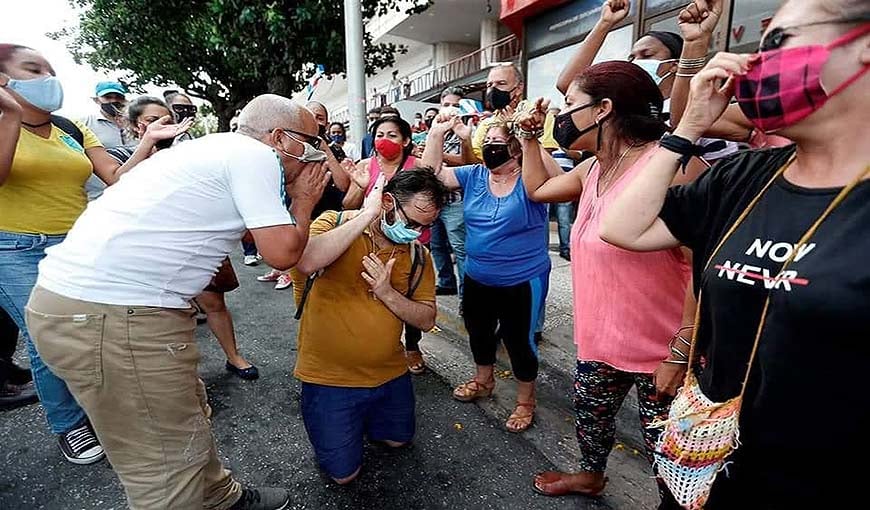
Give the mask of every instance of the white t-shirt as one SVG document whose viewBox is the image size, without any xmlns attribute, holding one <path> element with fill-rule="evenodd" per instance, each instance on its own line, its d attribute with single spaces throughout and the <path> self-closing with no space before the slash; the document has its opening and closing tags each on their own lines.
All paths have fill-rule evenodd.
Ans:
<svg viewBox="0 0 870 510">
<path fill-rule="evenodd" d="M 238 244 L 245 229 L 295 223 L 280 198 L 282 167 L 276 153 L 265 144 L 241 134 L 220 133 L 187 142 L 159 152 L 122 176 L 118 183 L 108 188 L 101 198 L 91 203 L 76 222 L 63 243 L 46 250 L 47 257 L 39 264 L 38 284 L 55 293 L 78 300 L 116 305 L 186 308 L 189 301 L 205 288 L 223 260 Z"/>
</svg>

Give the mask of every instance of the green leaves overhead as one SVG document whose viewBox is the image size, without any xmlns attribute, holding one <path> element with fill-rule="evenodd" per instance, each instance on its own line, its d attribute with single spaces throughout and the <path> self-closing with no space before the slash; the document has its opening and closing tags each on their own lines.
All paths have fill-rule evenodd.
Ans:
<svg viewBox="0 0 870 510">
<path fill-rule="evenodd" d="M 211 102 L 225 130 L 235 110 L 256 95 L 267 92 L 290 95 L 304 86 L 313 64 L 324 64 L 327 74 L 344 73 L 345 62 L 343 0 L 148 0 L 69 0 L 80 11 L 79 26 L 52 35 L 67 42 L 77 61 L 86 61 L 96 68 L 116 72 L 133 87 L 147 83 L 176 84 L 191 94 Z M 431 0 L 412 0 L 409 5 L 393 0 L 361 0 L 364 24 L 376 15 L 404 9 L 411 13 L 421 12 L 431 4 Z M 370 37 L 365 35 L 366 73 L 371 74 L 394 63 L 394 54 L 405 50 L 393 44 L 373 45 Z"/>
</svg>

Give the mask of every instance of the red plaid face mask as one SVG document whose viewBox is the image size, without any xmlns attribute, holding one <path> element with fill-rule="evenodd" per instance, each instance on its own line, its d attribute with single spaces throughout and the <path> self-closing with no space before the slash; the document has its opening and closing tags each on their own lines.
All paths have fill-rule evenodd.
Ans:
<svg viewBox="0 0 870 510">
<path fill-rule="evenodd" d="M 768 134 L 795 124 L 824 106 L 826 101 L 848 87 L 870 69 L 867 65 L 828 94 L 821 82 L 821 71 L 829 57 L 831 49 L 847 44 L 870 32 L 870 23 L 851 31 L 826 46 L 814 45 L 764 51 L 757 54 L 750 70 L 744 75 L 735 75 L 735 96 L 742 111 L 757 129 Z"/>
</svg>

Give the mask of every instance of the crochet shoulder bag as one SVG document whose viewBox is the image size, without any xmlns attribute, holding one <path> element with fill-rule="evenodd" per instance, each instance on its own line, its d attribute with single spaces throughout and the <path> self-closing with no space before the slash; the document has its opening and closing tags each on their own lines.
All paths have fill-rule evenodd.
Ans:
<svg viewBox="0 0 870 510">
<path fill-rule="evenodd" d="M 744 394 L 762 333 L 770 302 L 769 292 L 762 313 L 739 396 L 723 402 L 714 402 L 703 393 L 693 371 L 696 361 L 697 327 L 692 339 L 689 356 L 689 363 L 683 385 L 678 392 L 670 407 L 667 419 L 652 423 L 649 427 L 664 428 L 655 447 L 655 464 L 658 474 L 666 484 L 679 504 L 690 510 L 701 510 L 705 505 L 716 477 L 725 466 L 726 459 L 739 445 L 739 415 Z M 857 184 L 870 173 L 869 167 L 842 190 L 798 242 L 797 246 L 804 245 L 823 222 Z M 728 239 L 749 214 L 776 179 L 780 177 L 791 162 L 793 158 L 773 175 L 773 177 L 747 207 L 723 237 L 707 261 L 707 267 Z M 793 254 L 784 263 L 779 273 L 779 279 L 792 260 L 799 250 L 793 250 Z M 702 294 L 699 296 L 694 324 L 699 324 Z"/>
</svg>

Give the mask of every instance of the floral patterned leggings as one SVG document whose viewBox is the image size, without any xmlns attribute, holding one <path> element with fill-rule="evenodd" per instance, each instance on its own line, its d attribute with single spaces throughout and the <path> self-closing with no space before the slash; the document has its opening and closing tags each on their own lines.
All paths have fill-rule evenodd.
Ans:
<svg viewBox="0 0 870 510">
<path fill-rule="evenodd" d="M 640 419 L 648 460 L 652 459 L 652 452 L 661 430 L 647 428 L 648 423 L 667 416 L 672 397 L 658 398 L 652 375 L 622 371 L 602 362 L 578 360 L 574 388 L 575 423 L 577 436 L 582 454 L 580 465 L 581 470 L 601 473 L 605 471 L 608 457 L 614 445 L 615 425 L 615 417 L 631 387 L 636 385 Z M 673 500 L 663 483 L 659 481 L 659 491 L 663 501 L 661 508 L 679 508 Z"/>
</svg>

